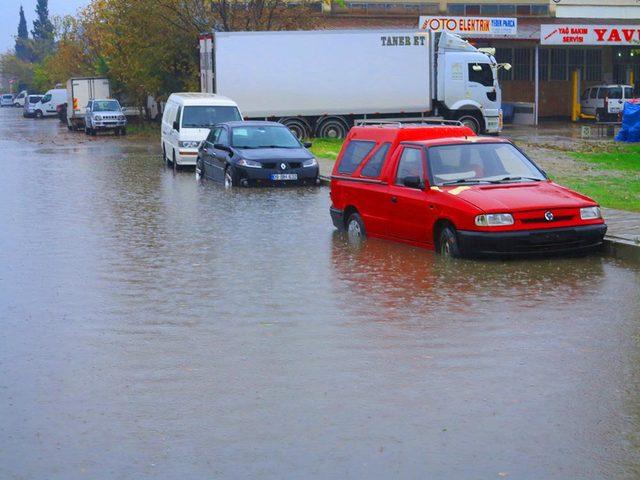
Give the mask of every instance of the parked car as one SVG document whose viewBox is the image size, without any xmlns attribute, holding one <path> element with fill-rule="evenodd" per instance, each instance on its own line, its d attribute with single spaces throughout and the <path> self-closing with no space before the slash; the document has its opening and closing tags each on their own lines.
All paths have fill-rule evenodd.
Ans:
<svg viewBox="0 0 640 480">
<path fill-rule="evenodd" d="M 597 122 L 616 121 L 622 110 L 625 101 L 634 98 L 633 91 L 633 87 L 629 85 L 598 85 L 586 89 L 582 92 L 580 100 L 581 109 L 582 113 L 594 116 Z"/>
<path fill-rule="evenodd" d="M 35 107 L 34 116 L 39 119 L 45 117 L 57 116 L 59 113 L 57 107 L 62 104 L 67 102 L 67 89 L 59 88 L 48 90 Z"/>
<path fill-rule="evenodd" d="M 28 91 L 27 90 L 23 90 L 14 98 L 14 103 L 12 104 L 16 107 L 24 107 L 26 99 L 28 95 Z"/>
<path fill-rule="evenodd" d="M 161 132 L 161 146 L 165 161 L 170 162 L 175 166 L 184 165 L 195 165 L 199 146 L 208 136 L 212 127 L 220 122 L 244 120 L 237 105 L 233 100 L 219 95 L 193 92 L 195 93 L 172 93 L 166 103 L 162 119 Z"/>
<path fill-rule="evenodd" d="M 9 106 L 13 106 L 14 95 L 10 94 L 3 94 L 0 98 L 0 106 L 2 107 Z"/>
<path fill-rule="evenodd" d="M 196 176 L 224 183 L 225 187 L 272 185 L 318 185 L 319 166 L 315 158 L 307 149 L 311 143 L 302 144 L 288 128 L 278 122 L 256 121 L 223 122 L 213 127 L 210 133 L 199 149 L 196 164 Z"/>
<path fill-rule="evenodd" d="M 98 131 L 107 131 L 112 130 L 116 136 L 126 134 L 126 126 L 127 122 L 125 116 L 122 112 L 119 102 L 113 99 L 95 99 L 88 102 L 84 118 L 85 124 L 85 134 L 95 136 Z"/>
<path fill-rule="evenodd" d="M 346 139 L 333 170 L 331 182 L 331 218 L 338 229 L 347 231 L 350 238 L 361 239 L 367 236 L 389 239 L 431 249 L 448 256 L 503 255 L 574 252 L 586 251 L 602 245 L 606 229 L 600 206 L 591 199 L 552 182 L 540 168 L 521 151 L 506 139 L 475 136 L 471 130 L 462 126 L 390 126 L 353 127 Z"/>
<path fill-rule="evenodd" d="M 36 105 L 41 101 L 42 95 L 38 94 L 27 95 L 23 109 L 23 117 L 33 117 L 35 114 Z"/>
</svg>

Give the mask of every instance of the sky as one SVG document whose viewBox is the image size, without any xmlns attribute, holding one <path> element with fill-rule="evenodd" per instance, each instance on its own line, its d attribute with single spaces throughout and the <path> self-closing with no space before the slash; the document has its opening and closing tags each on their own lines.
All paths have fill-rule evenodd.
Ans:
<svg viewBox="0 0 640 480">
<path fill-rule="evenodd" d="M 21 4 L 24 8 L 29 33 L 32 28 L 32 23 L 35 18 L 35 12 L 36 0 L 0 0 L 0 53 L 13 48 L 17 31 L 19 19 L 19 9 Z M 60 15 L 74 14 L 79 8 L 87 5 L 90 0 L 49 0 L 49 16 Z"/>
</svg>

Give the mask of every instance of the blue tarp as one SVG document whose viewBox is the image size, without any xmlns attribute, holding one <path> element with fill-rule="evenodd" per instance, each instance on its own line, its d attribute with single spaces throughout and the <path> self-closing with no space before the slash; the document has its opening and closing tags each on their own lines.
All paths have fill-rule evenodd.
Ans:
<svg viewBox="0 0 640 480">
<path fill-rule="evenodd" d="M 625 102 L 623 110 L 621 129 L 615 138 L 616 141 L 625 142 L 640 142 L 640 103 Z"/>
</svg>

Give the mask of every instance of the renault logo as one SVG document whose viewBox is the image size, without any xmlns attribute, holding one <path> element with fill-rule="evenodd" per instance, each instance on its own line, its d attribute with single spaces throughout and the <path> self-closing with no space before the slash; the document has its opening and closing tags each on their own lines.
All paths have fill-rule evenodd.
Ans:
<svg viewBox="0 0 640 480">
<path fill-rule="evenodd" d="M 280 166 L 281 169 L 284 170 L 286 169 L 286 165 L 285 163 L 281 163 Z"/>
<path fill-rule="evenodd" d="M 554 220 L 554 216 L 552 212 L 551 211 L 547 211 L 544 215 L 545 219 L 548 221 L 552 221 Z"/>
</svg>

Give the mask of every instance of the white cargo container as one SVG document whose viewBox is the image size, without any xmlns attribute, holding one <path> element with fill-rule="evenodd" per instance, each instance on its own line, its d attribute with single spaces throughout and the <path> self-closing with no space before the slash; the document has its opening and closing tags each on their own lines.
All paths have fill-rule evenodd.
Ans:
<svg viewBox="0 0 640 480">
<path fill-rule="evenodd" d="M 213 63 L 207 53 L 201 55 L 202 79 L 213 77 L 213 82 L 203 82 L 203 92 L 212 84 L 215 92 L 234 99 L 246 117 L 277 120 L 288 126 L 299 136 L 344 137 L 350 126 L 362 119 L 420 119 L 439 115 L 447 119 L 460 120 L 477 131 L 497 132 L 501 130 L 501 93 L 497 78 L 498 65 L 493 57 L 478 50 L 460 37 L 445 33 L 432 36 L 425 32 L 385 30 L 334 31 L 333 30 L 288 32 L 217 32 L 213 34 Z M 201 48 L 208 48 L 206 41 L 201 40 Z M 211 34 L 202 38 L 208 40 Z"/>
<path fill-rule="evenodd" d="M 84 118 L 87 105 L 90 100 L 95 99 L 107 99 L 111 97 L 109 80 L 105 78 L 95 77 L 82 77 L 78 78 L 70 78 L 67 82 L 67 96 L 68 100 L 67 111 L 67 125 L 70 130 L 79 129 L 84 129 L 85 125 Z"/>
</svg>

